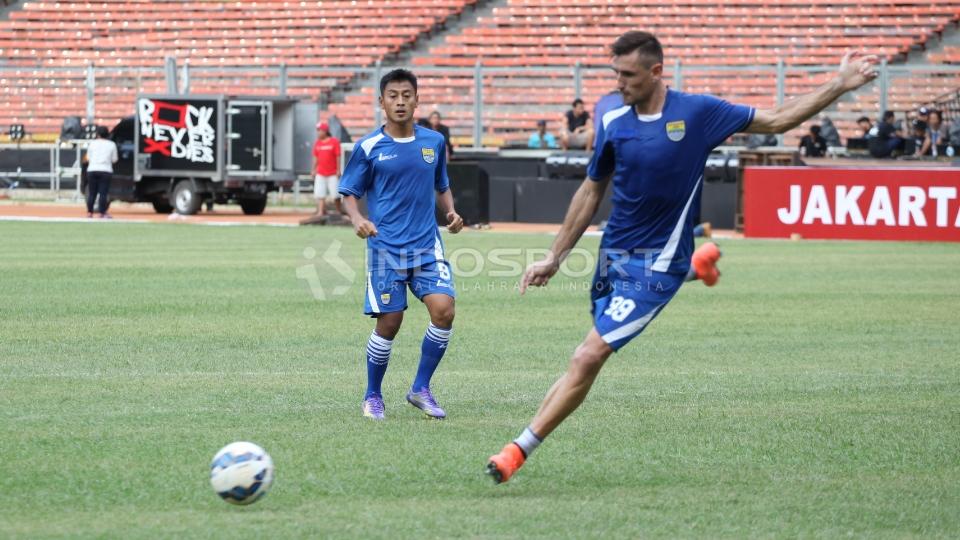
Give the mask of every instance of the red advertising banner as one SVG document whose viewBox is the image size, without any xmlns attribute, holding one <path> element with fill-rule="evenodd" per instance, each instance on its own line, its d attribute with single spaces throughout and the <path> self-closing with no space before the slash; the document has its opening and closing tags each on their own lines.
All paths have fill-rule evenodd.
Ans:
<svg viewBox="0 0 960 540">
<path fill-rule="evenodd" d="M 960 242 L 960 168 L 899 169 L 895 168 L 860 169 L 795 167 L 747 167 L 744 172 L 743 182 L 744 236 L 749 237 L 786 238 L 794 234 L 813 239 L 856 239 Z"/>
</svg>

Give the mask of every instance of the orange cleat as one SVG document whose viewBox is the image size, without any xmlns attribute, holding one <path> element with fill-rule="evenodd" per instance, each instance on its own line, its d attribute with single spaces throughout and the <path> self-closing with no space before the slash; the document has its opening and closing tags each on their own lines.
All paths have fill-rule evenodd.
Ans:
<svg viewBox="0 0 960 540">
<path fill-rule="evenodd" d="M 717 262 L 722 255 L 717 245 L 712 242 L 707 242 L 696 249 L 692 257 L 692 263 L 698 279 L 702 280 L 706 286 L 712 286 L 716 284 L 719 279 L 720 273 L 717 267 Z"/>
<path fill-rule="evenodd" d="M 498 484 L 508 481 L 511 476 L 525 463 L 525 457 L 519 446 L 515 442 L 510 442 L 497 454 L 490 457 L 486 470 L 486 474 L 490 475 L 494 480 Z"/>
</svg>

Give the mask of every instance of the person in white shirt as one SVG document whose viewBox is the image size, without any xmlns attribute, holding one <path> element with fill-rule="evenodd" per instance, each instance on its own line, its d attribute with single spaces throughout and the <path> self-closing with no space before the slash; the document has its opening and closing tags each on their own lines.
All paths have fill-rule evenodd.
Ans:
<svg viewBox="0 0 960 540">
<path fill-rule="evenodd" d="M 87 164 L 87 202 L 88 218 L 93 218 L 94 204 L 99 195 L 98 211 L 101 218 L 108 219 L 112 218 L 107 213 L 109 202 L 109 191 L 113 170 L 113 164 L 118 161 L 118 152 L 116 144 L 108 138 L 108 129 L 103 126 L 97 126 L 97 138 L 89 144 L 84 160 Z"/>
</svg>

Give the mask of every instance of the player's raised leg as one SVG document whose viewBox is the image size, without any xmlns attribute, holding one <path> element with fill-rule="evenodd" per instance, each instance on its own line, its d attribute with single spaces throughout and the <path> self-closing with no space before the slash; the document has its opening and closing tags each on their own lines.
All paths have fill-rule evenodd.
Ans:
<svg viewBox="0 0 960 540">
<path fill-rule="evenodd" d="M 427 415 L 433 418 L 441 419 L 446 417 L 446 413 L 438 404 L 430 389 L 430 382 L 447 348 L 452 332 L 452 326 L 455 313 L 455 298 L 442 293 L 426 294 L 422 299 L 430 314 L 431 321 L 425 333 L 421 347 L 421 356 L 416 375 L 410 391 L 407 395 L 407 399 L 410 404 L 420 409 Z"/>
<path fill-rule="evenodd" d="M 621 278 L 610 280 L 605 263 L 599 267 L 592 288 L 596 293 L 592 300 L 594 325 L 572 355 L 567 371 L 550 389 L 529 426 L 516 439 L 488 461 L 487 472 L 499 483 L 508 480 L 547 436 L 551 434 L 585 399 L 601 369 L 610 355 L 641 334 L 676 294 L 683 284 L 683 274 L 671 274 L 648 271 L 646 265 L 627 262 L 617 266 L 616 274 Z"/>
<path fill-rule="evenodd" d="M 513 441 L 507 444 L 498 454 L 490 457 L 486 472 L 491 475 L 497 483 L 505 482 L 513 475 L 546 437 L 583 402 L 605 362 L 614 350 L 601 337 L 595 329 L 591 329 L 587 336 L 574 352 L 567 370 L 554 384 L 548 392 L 530 425 Z"/>
<path fill-rule="evenodd" d="M 690 269 L 687 275 L 687 281 L 700 280 L 709 287 L 715 285 L 719 279 L 720 274 L 717 263 L 722 254 L 718 246 L 712 242 L 706 242 L 695 250 L 694 254 L 692 255 Z"/>
</svg>

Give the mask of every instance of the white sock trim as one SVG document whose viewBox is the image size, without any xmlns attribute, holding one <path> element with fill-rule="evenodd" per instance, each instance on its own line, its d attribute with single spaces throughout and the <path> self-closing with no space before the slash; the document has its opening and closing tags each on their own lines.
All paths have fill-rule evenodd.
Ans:
<svg viewBox="0 0 960 540">
<path fill-rule="evenodd" d="M 374 330 L 371 334 L 369 341 L 374 343 L 382 347 L 389 349 L 392 345 L 393 341 L 379 336 Z"/>
<path fill-rule="evenodd" d="M 523 451 L 528 458 L 541 443 L 543 441 L 528 427 L 523 430 L 523 432 L 514 441 Z"/>
<path fill-rule="evenodd" d="M 444 344 L 448 342 L 452 333 L 452 328 L 446 329 L 439 328 L 432 323 L 430 323 L 426 331 L 426 336 L 432 340 L 442 344 Z"/>
<path fill-rule="evenodd" d="M 389 360 L 392 347 L 392 340 L 385 339 L 373 332 L 369 338 L 366 350 L 368 360 L 376 364 L 386 364 Z"/>
</svg>

